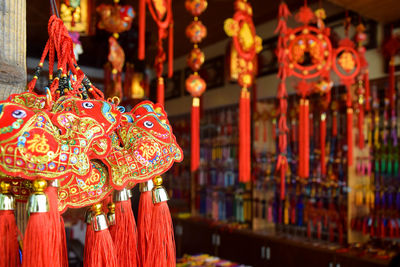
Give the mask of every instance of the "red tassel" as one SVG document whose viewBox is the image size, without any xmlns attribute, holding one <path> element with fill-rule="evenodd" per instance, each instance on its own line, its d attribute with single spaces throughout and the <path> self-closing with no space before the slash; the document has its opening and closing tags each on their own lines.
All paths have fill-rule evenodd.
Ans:
<svg viewBox="0 0 400 267">
<path fill-rule="evenodd" d="M 173 75 L 173 65 L 174 47 L 174 28 L 173 23 L 172 21 L 169 27 L 169 37 L 168 58 L 168 76 L 170 79 Z"/>
<path fill-rule="evenodd" d="M 170 212 L 167 203 L 168 197 L 167 199 L 165 188 L 161 187 L 162 177 L 158 177 L 153 180 L 155 186 L 152 190 L 154 207 L 152 212 L 151 227 L 150 237 L 148 245 L 146 264 L 145 266 L 152 267 L 156 266 L 169 267 L 176 267 L 176 256 L 174 234 L 173 226 Z"/>
<path fill-rule="evenodd" d="M 141 192 L 139 203 L 138 218 L 138 252 L 139 256 L 140 266 L 147 266 L 146 261 L 146 257 L 148 250 L 148 244 L 150 236 L 151 228 L 151 217 L 153 206 L 151 192 L 151 188 L 146 187 L 146 191 L 142 192 L 143 188 L 142 184 L 140 184 Z M 151 179 L 146 185 L 149 183 L 152 185 Z"/>
<path fill-rule="evenodd" d="M 352 108 L 348 108 L 347 111 L 347 149 L 348 166 L 352 166 L 353 162 L 353 110 Z"/>
<path fill-rule="evenodd" d="M 299 155 L 298 162 L 298 173 L 299 177 L 303 178 L 304 174 L 304 166 L 303 162 L 304 154 L 304 132 L 306 132 L 302 129 L 306 129 L 304 127 L 305 122 L 304 121 L 304 100 L 302 99 L 300 99 L 299 110 L 299 127 L 298 150 Z"/>
<path fill-rule="evenodd" d="M 91 218 L 87 218 L 86 223 L 87 223 L 86 226 L 85 243 L 84 250 L 84 266 L 88 266 L 88 265 L 90 261 L 89 259 L 90 253 L 89 253 L 92 249 L 94 235 L 94 231 L 92 226 L 91 225 Z M 86 216 L 91 216 L 90 214 Z"/>
<path fill-rule="evenodd" d="M 364 76 L 365 94 L 365 107 L 366 111 L 370 111 L 371 108 L 370 103 L 370 87 L 369 72 L 370 71 L 366 70 Z"/>
<path fill-rule="evenodd" d="M 332 134 L 335 138 L 336 137 L 338 132 L 337 123 L 337 111 L 334 111 L 332 119 Z"/>
<path fill-rule="evenodd" d="M 251 165 L 250 142 L 251 136 L 250 127 L 250 103 L 249 92 L 244 88 L 241 92 L 239 112 L 240 112 L 239 125 L 239 181 L 245 183 L 250 181 L 251 175 L 251 170 L 250 163 Z"/>
<path fill-rule="evenodd" d="M 200 161 L 200 130 L 199 126 L 200 122 L 199 105 L 199 101 L 201 100 L 197 97 L 195 97 L 194 96 L 192 105 L 191 122 L 191 171 L 194 172 L 198 170 Z"/>
<path fill-rule="evenodd" d="M 324 113 L 322 114 L 321 114 L 320 133 L 320 146 L 321 154 L 320 158 L 321 166 L 321 171 L 322 175 L 326 175 L 325 153 L 326 132 L 326 114 Z"/>
<path fill-rule="evenodd" d="M 365 144 L 365 139 L 363 130 L 364 120 L 364 109 L 362 105 L 359 105 L 358 123 L 358 147 L 361 149 L 363 149 Z"/>
<path fill-rule="evenodd" d="M 160 105 L 164 106 L 164 81 L 163 77 L 159 77 L 158 79 L 157 94 L 157 103 L 162 104 Z"/>
<path fill-rule="evenodd" d="M 2 203 L 0 213 L 0 242 L 1 246 L 0 255 L 0 265 L 6 267 L 19 267 L 20 265 L 19 249 L 18 240 L 18 233 L 19 231 L 16 222 L 14 214 L 14 210 L 15 202 L 14 197 L 10 194 L 11 184 L 2 180 L 0 187 L 1 191 L 0 196 L 0 202 Z"/>
<path fill-rule="evenodd" d="M 65 233 L 64 222 L 58 210 L 58 194 L 57 187 L 53 186 L 48 186 L 46 189 L 46 194 L 48 198 L 49 204 L 49 215 L 53 225 L 55 226 L 54 238 L 55 238 L 54 242 L 55 248 L 53 249 L 55 253 L 59 253 L 60 266 L 68 266 L 68 259 L 66 241 Z"/>
<path fill-rule="evenodd" d="M 87 257 L 85 260 L 85 267 L 98 267 L 102 266 L 113 267 L 117 267 L 117 261 L 115 247 L 109 231 L 107 225 L 107 221 L 105 216 L 102 212 L 102 204 L 98 203 L 93 206 L 92 209 L 93 214 L 91 227 L 93 227 L 93 234 L 91 239 L 88 239 L 88 245 L 91 249 L 87 251 Z"/>
<path fill-rule="evenodd" d="M 45 180 L 39 179 L 33 182 L 34 193 L 30 197 L 28 207 L 30 214 L 25 234 L 24 240 L 23 259 L 22 266 L 27 267 L 36 266 L 51 267 L 60 265 L 60 246 L 55 245 L 56 235 L 61 234 L 56 232 L 57 227 L 52 220 L 48 211 L 48 201 L 44 191 L 46 189 L 47 183 Z M 29 205 L 32 203 L 39 203 L 36 205 Z"/>
<path fill-rule="evenodd" d="M 395 92 L 395 72 L 394 57 L 392 56 L 389 63 L 389 95 L 390 107 L 393 111 L 394 106 Z"/>
<path fill-rule="evenodd" d="M 137 266 L 137 235 L 135 219 L 133 213 L 130 199 L 123 201 L 119 201 L 115 203 L 115 225 L 110 229 L 110 233 L 115 245 L 118 261 L 118 266 L 124 267 Z"/>
<path fill-rule="evenodd" d="M 310 138 L 310 130 L 309 111 L 309 101 L 307 100 L 305 100 L 304 107 L 304 119 L 305 123 L 304 127 L 305 131 L 304 136 L 304 162 L 303 160 L 304 166 L 304 178 L 307 178 L 309 175 L 309 156 L 310 142 L 309 144 Z"/>
<path fill-rule="evenodd" d="M 138 47 L 138 57 L 140 60 L 144 60 L 145 56 L 145 38 L 146 18 L 146 0 L 139 0 L 139 28 Z"/>
<path fill-rule="evenodd" d="M 19 248 L 17 236 L 18 230 L 13 210 L 0 210 L 0 242 L 1 246 L 0 257 L 0 262 L 5 265 L 1 266 L 10 267 L 16 267 L 20 266 Z"/>
</svg>

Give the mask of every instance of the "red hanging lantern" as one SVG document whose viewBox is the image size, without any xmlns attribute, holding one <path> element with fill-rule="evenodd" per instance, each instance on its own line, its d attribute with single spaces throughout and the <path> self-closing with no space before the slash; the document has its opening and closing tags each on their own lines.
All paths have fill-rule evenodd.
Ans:
<svg viewBox="0 0 400 267">
<path fill-rule="evenodd" d="M 254 79 L 255 67 L 254 60 L 256 60 L 256 54 L 260 52 L 262 48 L 262 41 L 260 37 L 256 35 L 255 28 L 252 17 L 253 14 L 251 5 L 244 0 L 236 0 L 234 5 L 235 11 L 233 18 L 225 20 L 224 25 L 224 29 L 227 35 L 232 37 L 234 47 L 237 52 L 237 56 L 240 67 L 238 70 L 238 83 L 242 88 L 239 106 L 240 111 L 239 124 L 239 181 L 244 182 L 249 182 L 251 178 L 251 143 L 250 120 L 251 115 L 250 104 L 250 95 L 248 88 L 253 85 Z"/>
</svg>

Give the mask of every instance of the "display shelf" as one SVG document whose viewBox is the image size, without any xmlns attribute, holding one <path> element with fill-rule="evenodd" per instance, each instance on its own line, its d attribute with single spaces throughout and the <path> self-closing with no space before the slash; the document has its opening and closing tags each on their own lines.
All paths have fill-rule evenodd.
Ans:
<svg viewBox="0 0 400 267">
<path fill-rule="evenodd" d="M 360 266 L 377 267 L 388 266 L 390 259 L 380 259 L 371 254 L 361 254 L 356 250 L 340 250 L 338 247 L 326 242 L 316 242 L 310 239 L 297 237 L 297 238 L 273 231 L 243 229 L 235 228 L 228 224 L 219 223 L 199 217 L 195 217 L 187 219 L 181 219 L 175 216 L 173 219 L 177 235 L 176 240 L 180 244 L 177 248 L 177 252 L 178 256 L 185 254 L 206 253 L 256 267 L 259 266 L 294 266 L 298 267 L 307 266 Z"/>
</svg>

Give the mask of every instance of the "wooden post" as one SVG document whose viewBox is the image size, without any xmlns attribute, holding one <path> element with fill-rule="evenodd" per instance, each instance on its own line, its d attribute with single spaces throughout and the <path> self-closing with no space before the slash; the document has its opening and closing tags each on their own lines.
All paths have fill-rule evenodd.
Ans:
<svg viewBox="0 0 400 267">
<path fill-rule="evenodd" d="M 26 0 L 2 0 L 0 3 L 0 100 L 7 98 L 10 94 L 24 91 L 26 84 Z"/>
</svg>

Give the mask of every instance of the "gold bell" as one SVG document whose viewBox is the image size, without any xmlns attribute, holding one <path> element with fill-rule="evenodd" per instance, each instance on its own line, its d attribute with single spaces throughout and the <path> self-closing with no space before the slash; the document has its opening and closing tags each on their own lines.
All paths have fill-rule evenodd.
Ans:
<svg viewBox="0 0 400 267">
<path fill-rule="evenodd" d="M 119 191 L 114 191 L 113 197 L 113 201 L 116 202 L 126 201 L 130 199 L 131 195 L 131 191 L 125 188 Z"/>
<path fill-rule="evenodd" d="M 153 189 L 154 185 L 152 180 L 148 180 L 147 182 L 141 183 L 139 185 L 139 189 L 141 193 L 151 191 Z"/>
<path fill-rule="evenodd" d="M 14 197 L 10 192 L 11 184 L 8 182 L 2 181 L 0 184 L 0 210 L 3 211 L 10 210 L 14 210 L 15 206 L 15 201 Z"/>
<path fill-rule="evenodd" d="M 93 230 L 96 231 L 101 231 L 109 228 L 108 227 L 106 216 L 103 214 L 102 209 L 102 205 L 101 203 L 97 203 L 92 206 L 92 222 Z"/>
<path fill-rule="evenodd" d="M 154 186 L 152 190 L 152 198 L 153 204 L 157 204 L 159 203 L 168 201 L 169 199 L 166 189 L 162 186 L 162 182 L 163 180 L 161 176 L 158 176 L 154 178 L 153 181 Z"/>
<path fill-rule="evenodd" d="M 44 192 L 47 187 L 47 183 L 46 180 L 42 179 L 35 179 L 32 184 L 34 192 L 30 195 L 27 207 L 28 213 L 28 214 L 33 213 L 39 213 L 48 212 L 49 210 L 49 205 L 47 197 L 45 193 Z"/>
<path fill-rule="evenodd" d="M 109 212 L 107 214 L 108 225 L 110 226 L 115 225 L 115 203 L 111 202 L 108 204 L 108 208 Z"/>
</svg>

